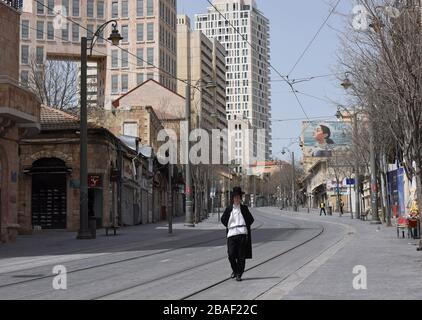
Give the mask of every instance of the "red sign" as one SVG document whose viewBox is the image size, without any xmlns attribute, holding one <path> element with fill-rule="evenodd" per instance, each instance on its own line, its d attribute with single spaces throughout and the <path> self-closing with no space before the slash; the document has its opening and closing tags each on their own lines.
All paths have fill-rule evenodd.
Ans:
<svg viewBox="0 0 422 320">
<path fill-rule="evenodd" d="M 89 175 L 88 178 L 88 187 L 91 188 L 97 188 L 102 187 L 102 180 L 100 175 Z"/>
<path fill-rule="evenodd" d="M 187 186 L 185 191 L 187 195 L 188 194 L 191 194 L 191 188 Z"/>
</svg>

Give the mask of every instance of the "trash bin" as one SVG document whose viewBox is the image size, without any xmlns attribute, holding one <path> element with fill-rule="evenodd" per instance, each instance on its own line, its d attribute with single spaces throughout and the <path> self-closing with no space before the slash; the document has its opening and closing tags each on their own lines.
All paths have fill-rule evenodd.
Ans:
<svg viewBox="0 0 422 320">
<path fill-rule="evenodd" d="M 91 233 L 92 239 L 96 239 L 96 230 L 97 220 L 95 216 L 90 216 L 89 219 L 89 229 Z"/>
<path fill-rule="evenodd" d="M 327 212 L 329 216 L 332 216 L 332 206 L 329 206 L 328 208 L 328 212 Z"/>
</svg>

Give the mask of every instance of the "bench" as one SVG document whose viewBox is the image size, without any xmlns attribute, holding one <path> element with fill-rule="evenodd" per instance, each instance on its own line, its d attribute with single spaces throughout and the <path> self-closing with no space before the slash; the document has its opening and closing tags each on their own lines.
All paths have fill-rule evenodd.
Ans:
<svg viewBox="0 0 422 320">
<path fill-rule="evenodd" d="M 114 233 L 114 236 L 118 235 L 117 234 L 117 230 L 120 228 L 117 226 L 108 226 L 106 227 L 105 228 L 106 232 L 106 236 L 108 236 L 108 233 L 110 229 L 112 229 Z"/>
</svg>

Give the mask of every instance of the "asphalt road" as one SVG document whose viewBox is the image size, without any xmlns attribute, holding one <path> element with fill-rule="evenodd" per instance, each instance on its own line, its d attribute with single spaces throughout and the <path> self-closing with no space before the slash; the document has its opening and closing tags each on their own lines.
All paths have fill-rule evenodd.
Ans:
<svg viewBox="0 0 422 320">
<path fill-rule="evenodd" d="M 176 221 L 173 235 L 167 235 L 166 224 L 141 226 L 122 229 L 118 237 L 109 237 L 99 234 L 96 240 L 84 241 L 75 240 L 75 234 L 61 232 L 22 237 L 14 244 L 0 246 L 0 299 L 110 299 L 175 300 L 186 299 L 205 300 L 302 299 L 314 299 L 377 298 L 380 292 L 385 292 L 382 285 L 364 296 L 353 288 L 353 265 L 369 263 L 377 258 L 370 255 L 365 260 L 353 259 L 355 244 L 359 239 L 359 232 L 368 232 L 367 225 L 360 227 L 361 221 L 351 223 L 349 219 L 290 213 L 271 208 L 252 210 L 256 220 L 253 229 L 253 259 L 248 261 L 242 283 L 230 279 L 231 270 L 227 259 L 225 229 L 217 221 L 217 214 L 193 229 L 184 228 L 182 220 Z M 54 276 L 52 269 L 57 265 L 63 265 L 67 272 L 67 290 L 57 290 L 53 288 Z M 409 291 L 420 295 L 421 282 L 417 282 Z"/>
</svg>

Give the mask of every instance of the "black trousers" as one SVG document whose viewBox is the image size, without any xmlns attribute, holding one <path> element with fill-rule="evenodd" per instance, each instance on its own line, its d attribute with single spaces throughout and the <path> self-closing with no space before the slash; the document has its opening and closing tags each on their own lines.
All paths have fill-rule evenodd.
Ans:
<svg viewBox="0 0 422 320">
<path fill-rule="evenodd" d="M 231 267 L 235 275 L 242 275 L 245 269 L 246 255 L 247 235 L 239 235 L 228 238 L 227 242 L 228 250 L 228 256 Z"/>
<path fill-rule="evenodd" d="M 325 208 L 321 208 L 320 212 L 320 216 L 321 216 L 323 212 L 325 216 L 326 214 Z"/>
</svg>

